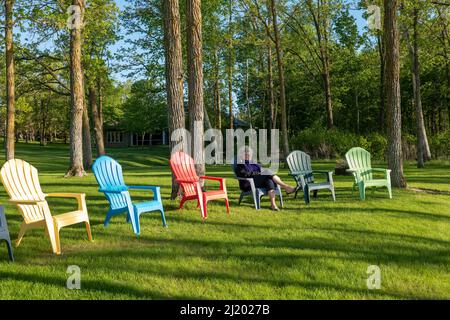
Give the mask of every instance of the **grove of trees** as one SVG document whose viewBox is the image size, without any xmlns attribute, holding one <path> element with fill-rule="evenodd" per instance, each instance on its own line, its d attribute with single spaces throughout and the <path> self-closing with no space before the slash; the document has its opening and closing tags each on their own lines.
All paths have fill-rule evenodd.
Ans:
<svg viewBox="0 0 450 320">
<path fill-rule="evenodd" d="M 406 187 L 402 161 L 415 160 L 422 169 L 431 158 L 450 157 L 449 1 L 353 0 L 119 0 L 3 0 L 2 12 L 4 31 L 2 44 L 4 76 L 0 79 L 3 95 L 1 101 L 1 127 L 7 159 L 14 158 L 14 143 L 21 140 L 28 142 L 36 140 L 43 146 L 52 141 L 70 142 L 70 160 L 66 176 L 83 176 L 92 163 L 94 145 L 97 156 L 105 154 L 104 125 L 119 126 L 136 133 L 152 133 L 167 129 L 169 134 L 179 127 L 193 130 L 195 121 L 224 130 L 234 127 L 236 118 L 254 128 L 280 128 L 280 149 L 285 157 L 292 149 L 302 149 L 316 157 L 341 158 L 348 148 L 358 145 L 368 149 L 377 158 L 387 160 L 395 187 Z M 365 26 L 355 18 L 359 13 L 371 23 Z M 203 136 L 204 127 L 195 128 L 199 138 Z M 204 165 L 197 165 L 198 174 L 204 174 Z M 178 189 L 174 182 L 172 196 L 176 196 Z"/>
</svg>

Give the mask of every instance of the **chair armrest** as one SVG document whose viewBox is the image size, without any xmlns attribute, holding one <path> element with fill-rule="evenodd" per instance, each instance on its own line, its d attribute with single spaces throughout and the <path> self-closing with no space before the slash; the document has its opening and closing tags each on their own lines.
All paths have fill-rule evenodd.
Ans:
<svg viewBox="0 0 450 320">
<path fill-rule="evenodd" d="M 238 177 L 236 175 L 236 179 L 238 180 L 245 181 L 254 181 L 253 178 Z"/>
<path fill-rule="evenodd" d="M 324 174 L 333 173 L 333 171 L 323 170 L 311 170 L 315 173 L 322 173 Z"/>
<path fill-rule="evenodd" d="M 199 182 L 196 180 L 183 180 L 177 179 L 175 180 L 179 183 L 189 183 L 193 184 Z"/>
<path fill-rule="evenodd" d="M 87 213 L 86 201 L 85 200 L 86 194 L 82 193 L 50 193 L 45 195 L 47 196 L 45 197 L 52 197 L 69 198 L 73 198 L 77 199 L 78 206 L 78 210 L 83 211 Z"/>
<path fill-rule="evenodd" d="M 78 198 L 86 195 L 83 193 L 49 193 L 44 196 L 49 197 L 53 197 L 70 198 Z"/>
<path fill-rule="evenodd" d="M 219 177 L 205 176 L 201 176 L 200 179 L 209 180 L 222 181 L 226 179 L 224 178 Z"/>
<path fill-rule="evenodd" d="M 150 190 L 154 190 L 154 191 L 160 188 L 159 186 L 127 186 L 129 190 L 130 189 L 135 189 Z"/>
<path fill-rule="evenodd" d="M 153 200 L 157 201 L 161 201 L 160 188 L 159 186 L 128 186 L 129 189 L 142 190 L 151 190 L 153 193 Z"/>
<path fill-rule="evenodd" d="M 373 168 L 370 170 L 374 171 L 381 172 L 391 172 L 391 169 L 379 168 Z"/>
<path fill-rule="evenodd" d="M 41 202 L 45 202 L 45 200 L 24 200 L 14 199 L 10 199 L 9 202 L 13 204 L 36 204 Z"/>
<path fill-rule="evenodd" d="M 217 177 L 205 176 L 201 176 L 200 179 L 207 180 L 218 181 L 220 184 L 220 189 L 222 190 L 226 190 L 225 181 L 227 180 L 224 178 Z"/>
</svg>

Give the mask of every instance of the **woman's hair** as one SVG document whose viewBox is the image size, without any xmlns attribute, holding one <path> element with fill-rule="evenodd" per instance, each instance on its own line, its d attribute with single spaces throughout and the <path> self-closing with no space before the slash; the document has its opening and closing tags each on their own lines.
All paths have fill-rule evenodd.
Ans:
<svg viewBox="0 0 450 320">
<path fill-rule="evenodd" d="M 253 155 L 253 151 L 251 147 L 248 146 L 244 146 L 240 148 L 238 154 L 238 160 L 241 162 L 245 160 L 245 155 L 247 152 L 250 156 L 250 160 L 252 159 Z"/>
</svg>

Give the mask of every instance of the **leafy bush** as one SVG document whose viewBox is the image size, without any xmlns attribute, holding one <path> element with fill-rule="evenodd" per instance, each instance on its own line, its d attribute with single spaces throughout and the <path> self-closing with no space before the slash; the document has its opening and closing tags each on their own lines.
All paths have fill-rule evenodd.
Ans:
<svg viewBox="0 0 450 320">
<path fill-rule="evenodd" d="M 342 158 L 349 149 L 353 147 L 358 146 L 369 150 L 370 146 L 369 140 L 363 136 L 350 133 L 335 129 L 328 130 L 319 125 L 315 125 L 310 128 L 300 131 L 291 141 L 293 147 L 306 152 L 315 158 Z"/>
<path fill-rule="evenodd" d="M 434 136 L 429 137 L 430 150 L 433 158 L 449 158 L 450 156 L 450 130 L 446 130 L 448 131 L 441 133 Z"/>
</svg>

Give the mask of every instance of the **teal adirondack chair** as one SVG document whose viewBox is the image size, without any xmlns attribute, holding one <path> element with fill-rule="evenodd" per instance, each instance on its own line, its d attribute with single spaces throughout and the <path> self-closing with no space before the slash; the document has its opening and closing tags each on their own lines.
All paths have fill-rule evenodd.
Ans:
<svg viewBox="0 0 450 320">
<path fill-rule="evenodd" d="M 297 189 L 295 193 L 295 199 L 297 196 L 297 192 L 302 189 L 304 193 L 304 199 L 306 204 L 310 204 L 310 192 L 313 191 L 316 198 L 317 194 L 317 190 L 326 189 L 331 190 L 332 200 L 336 202 L 333 178 L 333 171 L 317 170 L 312 169 L 310 156 L 304 152 L 300 151 L 293 151 L 288 156 L 286 160 L 289 168 L 290 174 L 293 177 L 297 184 Z M 326 177 L 326 181 L 317 183 L 315 180 L 314 173 L 324 174 Z"/>
<path fill-rule="evenodd" d="M 103 192 L 110 204 L 110 208 L 106 216 L 104 224 L 107 227 L 112 216 L 127 212 L 127 221 L 132 223 L 133 230 L 136 235 L 140 235 L 140 214 L 145 212 L 158 211 L 161 213 L 162 223 L 166 228 L 166 221 L 160 193 L 160 187 L 156 186 L 127 186 L 124 181 L 122 172 L 122 168 L 118 162 L 107 156 L 100 156 L 95 162 L 92 168 L 96 179 L 100 187 L 99 192 Z M 152 200 L 133 204 L 129 191 L 131 189 L 150 190 L 154 195 Z"/>
<path fill-rule="evenodd" d="M 390 174 L 391 170 L 382 168 L 372 168 L 371 163 L 371 156 L 369 152 L 364 149 L 359 147 L 356 147 L 349 150 L 346 154 L 346 158 L 349 168 L 347 171 L 352 173 L 354 177 L 355 181 L 352 188 L 352 194 L 356 186 L 358 187 L 360 194 L 360 199 L 365 201 L 365 189 L 368 187 L 387 187 L 390 199 L 392 196 L 391 183 Z M 374 172 L 384 172 L 384 178 L 380 179 L 376 179 L 372 176 Z"/>
</svg>

